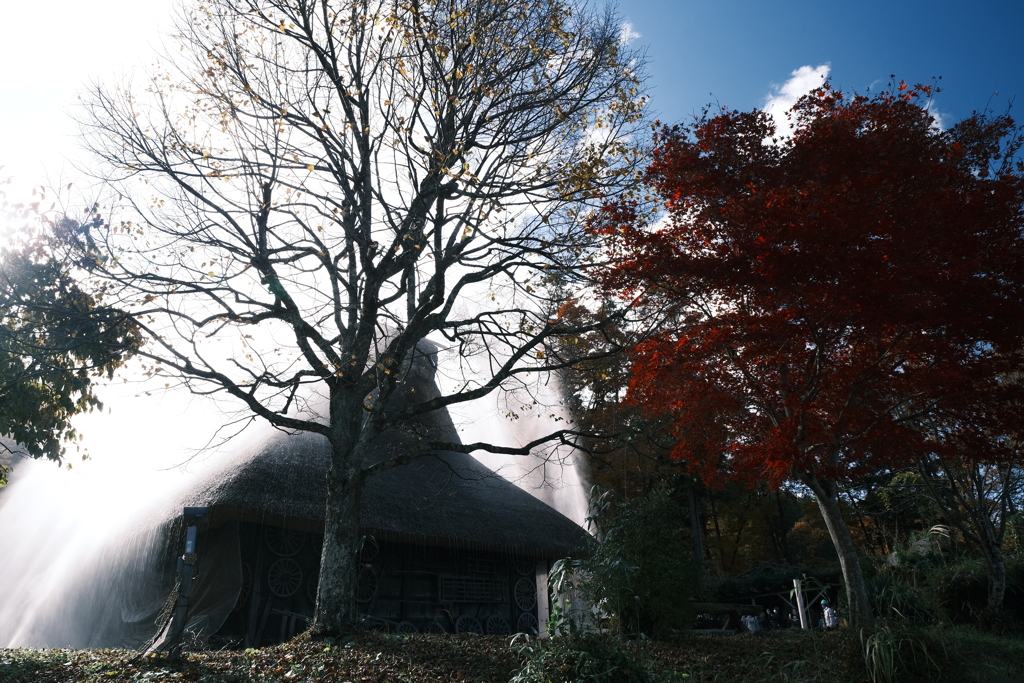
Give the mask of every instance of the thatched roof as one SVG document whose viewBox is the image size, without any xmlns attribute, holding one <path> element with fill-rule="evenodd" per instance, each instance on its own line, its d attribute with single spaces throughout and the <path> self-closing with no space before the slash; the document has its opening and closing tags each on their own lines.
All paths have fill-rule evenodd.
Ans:
<svg viewBox="0 0 1024 683">
<path fill-rule="evenodd" d="M 496 474 L 468 454 L 444 451 L 430 453 L 408 464 L 385 471 L 368 480 L 363 492 L 360 519 L 363 532 L 379 538 L 433 545 L 480 548 L 555 558 L 579 554 L 586 546 L 586 532 L 562 514 Z M 264 522 L 314 530 L 322 529 L 326 506 L 329 445 L 324 437 L 313 434 L 273 433 L 264 443 L 203 479 L 184 504 L 213 506 L 211 524 L 233 519 Z M 365 464 L 370 464 L 406 451 L 412 441 L 423 435 L 457 442 L 458 436 L 447 413 L 440 410 L 421 422 L 388 432 L 378 438 Z M 406 380 L 418 400 L 437 395 L 433 380 L 434 354 L 413 365 Z"/>
<path fill-rule="evenodd" d="M 383 472 L 368 481 L 363 492 L 360 521 L 363 532 L 384 540 L 397 540 L 432 545 L 471 547 L 556 558 L 579 554 L 585 548 L 586 532 L 565 516 L 504 479 L 468 455 L 448 451 L 431 453 L 406 465 Z M 206 478 L 185 504 L 213 506 L 212 524 L 234 519 L 276 524 L 311 530 L 321 530 L 326 506 L 328 453 L 327 440 L 314 434 L 281 435 L 261 450 Z"/>
</svg>

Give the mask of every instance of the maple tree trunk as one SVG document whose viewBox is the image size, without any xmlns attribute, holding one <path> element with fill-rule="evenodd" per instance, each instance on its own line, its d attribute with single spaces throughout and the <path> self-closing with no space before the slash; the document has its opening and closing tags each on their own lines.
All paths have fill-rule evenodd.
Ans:
<svg viewBox="0 0 1024 683">
<path fill-rule="evenodd" d="M 873 624 L 873 617 L 858 554 L 847 524 L 842 514 L 838 499 L 838 490 L 835 483 L 808 476 L 803 478 L 804 482 L 814 494 L 838 555 L 846 587 L 851 626 L 867 626 Z"/>
</svg>

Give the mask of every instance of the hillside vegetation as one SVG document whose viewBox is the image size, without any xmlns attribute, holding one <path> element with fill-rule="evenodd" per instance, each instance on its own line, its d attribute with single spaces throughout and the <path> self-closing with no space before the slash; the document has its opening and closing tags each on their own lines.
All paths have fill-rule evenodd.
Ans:
<svg viewBox="0 0 1024 683">
<path fill-rule="evenodd" d="M 326 681 L 426 683 L 448 681 L 491 683 L 511 680 L 529 655 L 507 637 L 434 635 L 396 636 L 367 632 L 347 641 L 329 642 L 300 637 L 291 642 L 259 650 L 189 653 L 175 661 L 163 655 L 140 657 L 135 652 L 120 650 L 97 651 L 12 649 L 0 651 L 0 683 L 99 682 L 122 683 L 175 681 L 203 683 L 307 682 Z M 600 680 L 609 682 L 649 680 L 676 683 L 732 683 L 777 681 L 833 683 L 871 681 L 864 664 L 859 637 L 850 631 L 822 632 L 777 631 L 754 635 L 718 636 L 696 635 L 661 643 L 644 643 L 639 653 L 642 672 L 606 671 Z M 917 632 L 913 637 L 920 647 L 906 648 L 895 681 L 952 681 L 972 683 L 1016 683 L 1024 678 L 1024 640 L 978 633 L 963 629 Z"/>
</svg>

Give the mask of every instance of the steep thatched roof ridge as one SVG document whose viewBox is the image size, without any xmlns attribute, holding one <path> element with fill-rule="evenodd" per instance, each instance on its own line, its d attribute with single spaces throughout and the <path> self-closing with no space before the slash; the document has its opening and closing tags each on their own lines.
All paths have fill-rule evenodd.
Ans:
<svg viewBox="0 0 1024 683">
<path fill-rule="evenodd" d="M 379 538 L 445 546 L 472 547 L 555 558 L 580 554 L 586 546 L 586 532 L 562 514 L 496 474 L 467 454 L 446 451 L 431 453 L 406 465 L 390 469 L 369 480 L 364 490 L 360 518 L 362 530 Z M 279 434 L 250 456 L 235 461 L 204 479 L 185 504 L 214 507 L 212 523 L 235 519 L 275 523 L 312 530 L 322 527 L 327 493 L 328 442 L 322 436 L 310 434 Z"/>
<path fill-rule="evenodd" d="M 409 464 L 387 470 L 369 480 L 363 492 L 360 521 L 363 532 L 380 538 L 443 546 L 472 547 L 555 558 L 577 555 L 585 550 L 587 533 L 565 516 L 503 478 L 467 454 L 445 451 L 429 453 Z M 329 445 L 325 437 L 316 434 L 273 432 L 257 447 L 237 457 L 200 481 L 185 504 L 213 507 L 211 523 L 239 519 L 315 530 L 322 529 L 326 506 Z M 458 433 L 447 411 L 442 409 L 393 426 L 375 439 L 363 465 L 368 466 L 406 453 L 423 440 L 459 443 Z M 400 392 L 392 398 L 388 408 L 397 413 L 412 402 L 426 401 L 439 395 L 434 379 L 437 363 L 437 346 L 422 340 L 402 368 Z"/>
</svg>

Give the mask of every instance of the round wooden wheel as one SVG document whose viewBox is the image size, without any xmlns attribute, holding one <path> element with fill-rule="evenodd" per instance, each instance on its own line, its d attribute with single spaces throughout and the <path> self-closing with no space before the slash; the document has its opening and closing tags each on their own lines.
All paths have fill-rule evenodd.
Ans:
<svg viewBox="0 0 1024 683">
<path fill-rule="evenodd" d="M 273 553 L 281 557 L 289 557 L 295 555 L 302 547 L 304 543 L 304 532 L 297 530 L 284 528 L 273 526 L 266 527 L 265 536 L 267 545 Z"/>
<path fill-rule="evenodd" d="M 509 635 L 509 626 L 506 620 L 502 617 L 493 613 L 486 619 L 486 633 L 489 635 Z"/>
<path fill-rule="evenodd" d="M 536 583 L 533 578 L 523 577 L 516 582 L 514 589 L 514 600 L 519 609 L 525 612 L 531 612 L 537 602 L 536 587 Z"/>
<path fill-rule="evenodd" d="M 528 558 L 519 558 L 514 563 L 514 569 L 517 574 L 521 576 L 530 576 L 534 575 L 536 566 L 536 561 Z"/>
<path fill-rule="evenodd" d="M 378 579 L 376 570 L 371 565 L 364 565 L 359 571 L 357 578 L 356 596 L 357 602 L 368 602 L 376 595 L 378 588 Z"/>
<path fill-rule="evenodd" d="M 532 635 L 538 634 L 538 619 L 531 613 L 522 613 L 517 622 L 517 632 Z"/>
<path fill-rule="evenodd" d="M 375 559 L 379 552 L 379 546 L 376 540 L 373 536 L 363 536 L 360 540 L 360 547 L 358 553 L 360 562 L 368 563 Z"/>
<path fill-rule="evenodd" d="M 268 570 L 267 579 L 270 590 L 276 597 L 288 597 L 298 592 L 302 579 L 302 571 L 300 565 L 293 558 L 282 558 L 273 563 Z"/>
<path fill-rule="evenodd" d="M 406 621 L 400 621 L 395 627 L 394 632 L 400 634 L 411 634 L 419 632 L 418 628 L 412 622 Z"/>
<path fill-rule="evenodd" d="M 480 623 L 476 618 L 466 615 L 461 615 L 456 622 L 456 633 L 470 633 L 480 635 L 484 633 L 483 628 Z"/>
<path fill-rule="evenodd" d="M 424 628 L 424 633 L 435 634 L 442 634 L 447 633 L 447 629 L 441 622 L 435 619 L 428 623 Z"/>
</svg>

